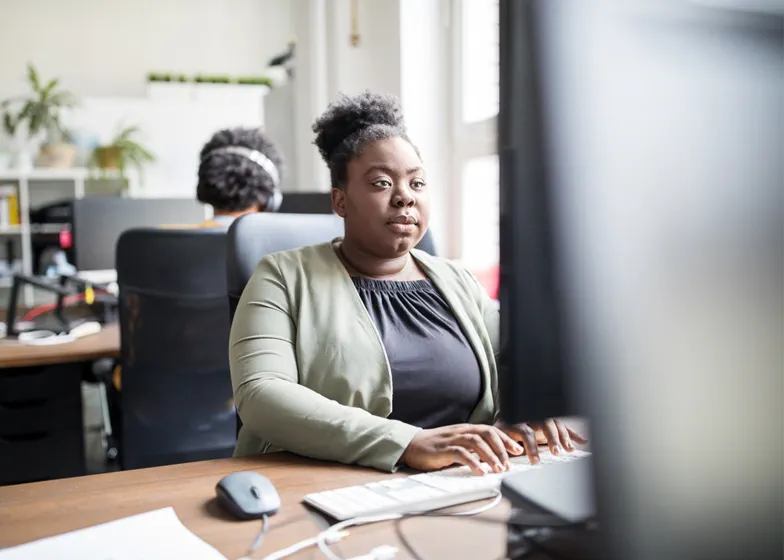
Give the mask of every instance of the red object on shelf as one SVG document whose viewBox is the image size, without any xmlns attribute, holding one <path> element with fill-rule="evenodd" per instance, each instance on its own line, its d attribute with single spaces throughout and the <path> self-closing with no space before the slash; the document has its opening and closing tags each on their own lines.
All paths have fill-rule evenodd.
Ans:
<svg viewBox="0 0 784 560">
<path fill-rule="evenodd" d="M 486 291 L 491 298 L 491 299 L 498 300 L 499 284 L 499 276 L 500 272 L 499 265 L 495 265 L 484 269 L 471 271 L 478 281 Z"/>
<path fill-rule="evenodd" d="M 64 230 L 66 229 L 60 231 L 59 236 L 59 241 L 61 249 L 70 249 L 72 245 L 72 236 L 70 230 Z"/>
</svg>

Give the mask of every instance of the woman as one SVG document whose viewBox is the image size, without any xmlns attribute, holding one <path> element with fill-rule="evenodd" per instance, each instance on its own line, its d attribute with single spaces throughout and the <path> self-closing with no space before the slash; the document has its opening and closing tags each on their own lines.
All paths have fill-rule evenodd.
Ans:
<svg viewBox="0 0 784 560">
<path fill-rule="evenodd" d="M 586 441 L 559 421 L 505 428 L 493 426 L 498 410 L 496 362 L 499 316 L 494 305 L 470 274 L 452 263 L 413 249 L 429 226 L 429 190 L 421 157 L 407 136 L 399 106 L 394 98 L 368 92 L 334 102 L 314 124 L 315 142 L 331 173 L 333 209 L 345 222 L 345 236 L 333 242 L 270 255 L 260 261 L 241 298 L 232 327 L 230 353 L 235 399 L 243 424 L 235 451 L 236 456 L 283 449 L 311 457 L 364 465 L 391 471 L 403 464 L 419 470 L 435 470 L 460 462 L 480 474 L 482 460 L 498 472 L 508 468 L 508 456 L 526 453 L 537 462 L 537 431 L 555 454 Z"/>
<path fill-rule="evenodd" d="M 234 128 L 219 131 L 205 144 L 201 152 L 198 173 L 197 200 L 210 205 L 214 208 L 214 218 L 199 227 L 228 227 L 234 219 L 245 214 L 262 211 L 277 211 L 282 200 L 280 185 L 282 175 L 283 159 L 276 145 L 259 128 Z"/>
</svg>

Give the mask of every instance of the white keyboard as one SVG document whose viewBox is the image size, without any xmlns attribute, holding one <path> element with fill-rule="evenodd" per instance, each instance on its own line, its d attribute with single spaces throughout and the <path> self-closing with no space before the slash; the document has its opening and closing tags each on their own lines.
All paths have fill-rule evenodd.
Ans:
<svg viewBox="0 0 784 560">
<path fill-rule="evenodd" d="M 467 467 L 456 467 L 434 472 L 418 474 L 405 477 L 394 477 L 386 480 L 305 495 L 303 502 L 339 521 L 359 517 L 398 513 L 420 513 L 493 497 L 499 492 L 502 479 L 509 474 L 546 467 L 551 464 L 575 461 L 587 457 L 590 453 L 578 450 L 554 457 L 546 448 L 540 448 L 541 465 L 531 465 L 526 456 L 510 458 L 511 469 L 502 473 L 492 473 L 486 463 L 487 474 L 481 476 L 473 474 Z"/>
</svg>

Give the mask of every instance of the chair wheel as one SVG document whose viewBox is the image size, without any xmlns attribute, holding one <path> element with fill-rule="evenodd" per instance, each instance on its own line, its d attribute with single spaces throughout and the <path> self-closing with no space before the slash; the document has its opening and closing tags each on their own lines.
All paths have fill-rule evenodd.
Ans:
<svg viewBox="0 0 784 560">
<path fill-rule="evenodd" d="M 106 456 L 109 461 L 113 461 L 117 459 L 119 453 L 118 444 L 114 437 L 108 436 L 106 439 Z"/>
</svg>

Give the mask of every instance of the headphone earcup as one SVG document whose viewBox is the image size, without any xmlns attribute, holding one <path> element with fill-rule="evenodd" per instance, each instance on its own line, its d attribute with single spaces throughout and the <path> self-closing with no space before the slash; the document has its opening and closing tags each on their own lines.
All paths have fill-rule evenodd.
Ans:
<svg viewBox="0 0 784 560">
<path fill-rule="evenodd" d="M 283 198 L 282 192 L 280 190 L 276 189 L 273 193 L 268 199 L 265 206 L 264 211 L 267 212 L 277 212 L 280 208 Z"/>
</svg>

